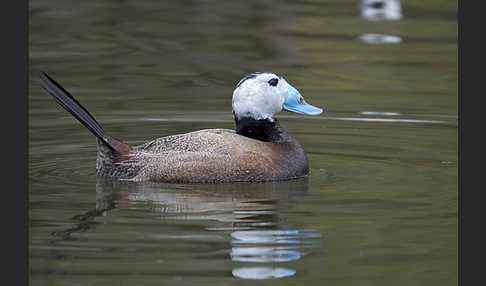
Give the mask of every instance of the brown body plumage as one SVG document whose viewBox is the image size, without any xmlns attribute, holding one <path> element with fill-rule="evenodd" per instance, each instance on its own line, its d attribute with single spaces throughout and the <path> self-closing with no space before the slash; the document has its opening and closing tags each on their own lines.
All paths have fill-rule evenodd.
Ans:
<svg viewBox="0 0 486 286">
<path fill-rule="evenodd" d="M 156 181 L 176 183 L 203 183 L 271 181 L 298 178 L 305 176 L 309 173 L 308 162 L 304 151 L 299 143 L 289 136 L 283 133 L 282 140 L 271 142 L 260 141 L 237 134 L 233 130 L 223 129 L 209 129 L 177 135 L 163 137 L 134 148 L 125 158 L 119 159 L 114 152 L 101 143 L 98 150 L 97 171 L 99 175 L 114 177 L 136 181 Z"/>
</svg>

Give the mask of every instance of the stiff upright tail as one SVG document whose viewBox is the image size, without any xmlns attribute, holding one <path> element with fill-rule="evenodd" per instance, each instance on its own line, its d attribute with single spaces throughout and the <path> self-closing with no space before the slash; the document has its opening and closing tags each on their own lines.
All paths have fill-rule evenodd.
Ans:
<svg viewBox="0 0 486 286">
<path fill-rule="evenodd" d="M 51 96 L 64 108 L 72 114 L 75 118 L 92 132 L 99 140 L 109 147 L 119 155 L 126 155 L 130 153 L 131 147 L 127 144 L 120 141 L 110 136 L 104 132 L 100 125 L 88 111 L 66 90 L 58 83 L 45 73 L 42 73 L 41 80 L 42 85 Z"/>
</svg>

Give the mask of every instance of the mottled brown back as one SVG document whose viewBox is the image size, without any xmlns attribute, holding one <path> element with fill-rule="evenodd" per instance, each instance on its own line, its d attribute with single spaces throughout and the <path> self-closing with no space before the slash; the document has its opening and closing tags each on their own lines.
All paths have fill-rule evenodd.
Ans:
<svg viewBox="0 0 486 286">
<path fill-rule="evenodd" d="M 136 181 L 158 181 L 179 183 L 200 182 L 233 182 L 242 181 L 246 182 L 267 181 L 290 179 L 306 176 L 309 170 L 306 155 L 299 143 L 291 138 L 283 142 L 264 142 L 236 134 L 233 130 L 221 129 L 208 129 L 189 133 L 164 137 L 149 142 L 141 146 L 135 147 L 130 159 L 114 164 L 110 171 L 110 164 L 98 164 L 105 168 L 98 168 L 98 173 L 102 175 L 110 175 L 111 171 L 115 177 L 123 177 Z M 120 170 L 124 169 L 128 171 L 126 176 L 120 175 Z M 134 170 L 137 170 L 135 177 L 130 175 Z"/>
</svg>

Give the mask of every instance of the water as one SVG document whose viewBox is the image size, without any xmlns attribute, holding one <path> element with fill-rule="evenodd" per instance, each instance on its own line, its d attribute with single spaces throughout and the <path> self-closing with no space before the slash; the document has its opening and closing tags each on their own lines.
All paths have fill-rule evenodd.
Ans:
<svg viewBox="0 0 486 286">
<path fill-rule="evenodd" d="M 457 251 L 457 190 L 458 185 L 457 50 L 456 2 L 451 1 L 402 1 L 400 15 L 361 10 L 358 1 L 107 1 L 87 2 L 51 0 L 30 2 L 29 159 L 30 285 L 222 285 L 255 283 L 255 278 L 268 285 L 457 285 Z M 283 126 L 305 147 L 312 172 L 308 178 L 288 182 L 206 185 L 135 184 L 95 178 L 96 144 L 91 134 L 53 101 L 40 87 L 39 72 L 44 70 L 60 82 L 82 102 L 112 136 L 136 145 L 158 137 L 206 128 L 233 128 L 231 105 L 232 89 L 247 71 L 273 71 L 285 76 L 313 106 L 326 107 L 324 116 L 308 117 L 283 112 L 278 116 Z"/>
</svg>

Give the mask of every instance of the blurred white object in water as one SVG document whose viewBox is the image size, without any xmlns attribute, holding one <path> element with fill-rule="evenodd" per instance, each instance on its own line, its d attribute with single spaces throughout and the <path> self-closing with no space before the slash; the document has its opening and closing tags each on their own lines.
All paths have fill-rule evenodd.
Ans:
<svg viewBox="0 0 486 286">
<path fill-rule="evenodd" d="M 260 267 L 239 267 L 241 268 L 236 268 L 231 271 L 234 277 L 245 279 L 250 279 L 261 280 L 281 278 L 287 277 L 295 275 L 296 271 L 292 269 L 284 268 Z"/>
<path fill-rule="evenodd" d="M 375 34 L 364 34 L 357 38 L 363 42 L 371 44 L 386 44 L 399 43 L 402 41 L 401 37 L 391 35 Z"/>
<path fill-rule="evenodd" d="M 361 16 L 368 20 L 398 20 L 402 19 L 402 12 L 400 0 L 362 0 L 360 5 L 361 11 Z"/>
<path fill-rule="evenodd" d="M 392 116 L 396 116 L 400 115 L 400 113 L 392 112 L 387 112 L 371 111 L 363 111 L 359 113 L 365 115 L 377 115 Z"/>
</svg>

